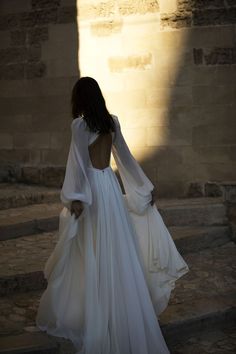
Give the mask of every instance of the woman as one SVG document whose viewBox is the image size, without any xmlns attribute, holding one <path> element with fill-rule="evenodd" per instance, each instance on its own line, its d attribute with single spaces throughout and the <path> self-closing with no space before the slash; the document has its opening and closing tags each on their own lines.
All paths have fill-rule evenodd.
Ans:
<svg viewBox="0 0 236 354">
<path fill-rule="evenodd" d="M 48 285 L 40 300 L 36 323 L 40 329 L 52 335 L 71 339 L 79 353 L 88 354 L 163 354 L 170 353 L 160 329 L 157 317 L 166 307 L 175 281 L 189 270 L 187 265 L 179 253 L 154 203 L 155 198 L 154 187 L 130 152 L 122 134 L 120 124 L 117 117 L 109 114 L 101 91 L 96 81 L 88 77 L 82 77 L 75 83 L 72 93 L 72 108 L 73 120 L 71 124 L 72 136 L 66 168 L 65 177 L 60 196 L 64 207 L 60 213 L 59 234 L 57 245 L 46 263 L 44 272 Z M 124 196 L 115 174 L 110 166 L 111 150 L 116 162 L 125 190 Z"/>
</svg>

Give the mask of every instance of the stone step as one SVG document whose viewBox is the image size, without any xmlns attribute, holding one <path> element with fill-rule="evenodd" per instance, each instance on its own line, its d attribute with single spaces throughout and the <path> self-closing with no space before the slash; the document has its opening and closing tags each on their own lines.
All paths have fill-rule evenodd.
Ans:
<svg viewBox="0 0 236 354">
<path fill-rule="evenodd" d="M 45 203 L 59 202 L 60 189 L 41 186 L 35 185 L 29 185 L 21 183 L 0 183 L 0 210 L 5 209 L 16 208 L 34 204 Z"/>
<path fill-rule="evenodd" d="M 35 234 L 28 236 L 23 236 L 19 238 L 2 241 L 0 243 L 0 295 L 5 295 L 17 291 L 27 291 L 45 288 L 46 284 L 43 274 L 44 265 L 54 248 L 58 238 L 58 231 Z M 177 248 L 181 254 L 185 254 L 189 252 L 196 252 L 205 248 L 215 247 L 227 243 L 230 239 L 230 232 L 228 226 L 187 227 L 168 227 L 169 231 L 175 243 Z"/>
<path fill-rule="evenodd" d="M 168 229 L 172 237 L 175 242 L 177 248 L 181 254 L 185 254 L 191 252 L 196 252 L 203 249 L 208 248 L 216 247 L 225 244 L 231 240 L 231 231 L 229 226 L 223 225 L 217 226 L 169 226 Z"/>
<path fill-rule="evenodd" d="M 13 335 L 5 337 L 0 338 L 0 354 L 22 354 L 26 353 L 31 354 L 59 354 L 59 345 L 47 335 L 43 333 L 25 333 L 18 335 Z"/>
<path fill-rule="evenodd" d="M 169 305 L 159 318 L 162 328 L 167 337 L 172 338 L 195 331 L 204 330 L 210 326 L 221 326 L 224 324 L 236 322 L 236 276 L 235 267 L 236 245 L 232 242 L 228 242 L 227 244 L 210 249 L 202 250 L 196 253 L 187 253 L 184 258 L 190 268 L 190 272 L 185 275 L 175 283 L 175 288 L 171 294 Z"/>
<path fill-rule="evenodd" d="M 205 331 L 206 328 L 221 328 L 226 325 L 231 326 L 236 321 L 235 300 L 236 287 L 235 276 L 235 263 L 236 245 L 232 242 L 228 242 L 227 244 L 210 249 L 203 250 L 196 253 L 189 253 L 185 255 L 185 259 L 189 266 L 190 272 L 186 274 L 177 281 L 170 297 L 169 305 L 159 317 L 159 322 L 167 342 L 171 344 L 177 338 L 188 332 L 194 335 L 195 331 Z M 43 290 L 24 292 L 15 293 L 0 297 L 0 338 L 5 338 L 9 336 L 24 334 L 35 325 L 35 318 L 39 303 Z M 72 352 L 63 351 L 63 353 L 74 353 Z"/>
<path fill-rule="evenodd" d="M 174 226 L 203 225 L 207 226 L 216 225 L 226 225 L 227 223 L 226 208 L 221 198 L 189 198 L 187 199 L 159 200 L 157 204 L 158 209 L 163 218 L 164 221 L 167 226 Z M 54 230 L 58 228 L 59 214 L 63 207 L 62 203 L 43 203 L 28 206 L 8 209 L 0 211 L 0 240 L 4 240 L 40 232 Z"/>
<path fill-rule="evenodd" d="M 228 220 L 227 218 L 226 207 L 223 202 L 223 200 L 220 196 L 219 198 L 191 198 L 173 199 L 175 200 L 168 199 L 157 201 L 156 204 L 160 213 L 161 214 L 166 225 L 171 226 L 198 225 L 220 225 L 227 224 Z"/>
<path fill-rule="evenodd" d="M 0 211 L 0 240 L 7 240 L 7 239 L 20 237 L 24 235 L 29 235 L 40 232 L 55 230 L 58 228 L 59 214 L 63 207 L 61 203 L 43 203 L 41 204 L 36 204 L 28 206 L 8 209 Z"/>
</svg>

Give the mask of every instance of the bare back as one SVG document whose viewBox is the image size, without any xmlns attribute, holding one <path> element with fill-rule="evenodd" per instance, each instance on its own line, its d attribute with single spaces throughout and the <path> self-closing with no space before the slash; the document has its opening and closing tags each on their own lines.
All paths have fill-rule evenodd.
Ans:
<svg viewBox="0 0 236 354">
<path fill-rule="evenodd" d="M 91 163 L 93 167 L 99 169 L 103 169 L 109 166 L 110 164 L 111 153 L 112 143 L 112 133 L 106 133 L 102 134 L 99 134 L 95 141 L 92 142 L 88 147 Z"/>
</svg>

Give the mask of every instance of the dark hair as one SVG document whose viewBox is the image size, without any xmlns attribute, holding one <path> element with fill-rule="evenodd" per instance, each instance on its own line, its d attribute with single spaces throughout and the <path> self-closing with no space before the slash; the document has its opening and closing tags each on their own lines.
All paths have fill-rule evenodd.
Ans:
<svg viewBox="0 0 236 354">
<path fill-rule="evenodd" d="M 75 84 L 72 90 L 71 100 L 72 112 L 73 120 L 79 116 L 81 116 L 85 120 L 90 130 L 96 132 L 103 133 L 107 133 L 111 131 L 115 131 L 115 123 L 111 115 L 108 111 L 106 107 L 105 101 L 100 88 L 96 80 L 90 77 L 80 77 Z"/>
</svg>

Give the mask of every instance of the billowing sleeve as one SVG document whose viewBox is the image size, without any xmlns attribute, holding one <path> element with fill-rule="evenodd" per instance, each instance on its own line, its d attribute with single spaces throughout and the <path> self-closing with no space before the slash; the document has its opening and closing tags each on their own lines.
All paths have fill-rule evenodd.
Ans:
<svg viewBox="0 0 236 354">
<path fill-rule="evenodd" d="M 73 200 L 79 200 L 90 205 L 92 200 L 90 184 L 88 179 L 87 172 L 88 150 L 88 135 L 84 128 L 84 123 L 81 118 L 77 118 L 72 121 L 71 126 L 71 140 L 69 152 L 66 167 L 65 176 L 62 188 L 60 194 L 60 198 L 63 205 L 69 209 Z"/>
<path fill-rule="evenodd" d="M 143 214 L 151 200 L 151 192 L 154 188 L 154 186 L 148 178 L 130 151 L 128 146 L 123 136 L 121 129 L 120 124 L 117 117 L 113 115 L 114 120 L 116 124 L 116 132 L 112 148 L 112 153 L 118 169 L 125 191 L 125 198 L 129 208 L 134 212 L 138 214 Z"/>
</svg>

